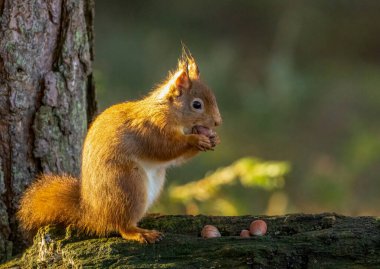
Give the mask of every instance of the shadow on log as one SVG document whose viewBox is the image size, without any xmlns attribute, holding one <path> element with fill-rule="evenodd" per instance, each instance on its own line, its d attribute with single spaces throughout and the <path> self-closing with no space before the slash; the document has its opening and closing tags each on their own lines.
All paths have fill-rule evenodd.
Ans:
<svg viewBox="0 0 380 269">
<path fill-rule="evenodd" d="M 141 227 L 163 231 L 166 235 L 163 241 L 153 245 L 142 245 L 126 241 L 119 237 L 97 238 L 82 235 L 71 227 L 65 229 L 54 226 L 48 226 L 40 229 L 34 240 L 34 244 L 23 255 L 1 266 L 0 268 L 134 268 L 380 268 L 380 219 L 373 217 L 349 217 L 330 213 L 313 215 L 299 214 L 269 217 L 265 216 L 244 216 L 232 217 L 190 216 L 186 215 L 172 216 L 149 215 L 141 221 Z M 250 222 L 257 219 L 264 219 L 268 225 L 268 232 L 264 237 L 239 238 L 240 230 L 249 228 Z M 206 239 L 200 238 L 200 231 L 205 224 L 211 224 L 217 227 L 222 234 L 222 238 Z"/>
</svg>

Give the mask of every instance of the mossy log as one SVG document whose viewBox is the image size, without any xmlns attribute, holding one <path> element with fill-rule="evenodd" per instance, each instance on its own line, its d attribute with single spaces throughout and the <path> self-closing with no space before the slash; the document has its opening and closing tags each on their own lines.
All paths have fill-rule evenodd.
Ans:
<svg viewBox="0 0 380 269">
<path fill-rule="evenodd" d="M 34 240 L 34 244 L 22 256 L 4 264 L 0 268 L 380 268 L 380 220 L 375 217 L 349 217 L 330 213 L 313 215 L 299 214 L 272 217 L 264 216 L 240 216 L 234 217 L 190 216 L 185 215 L 175 216 L 150 215 L 141 221 L 141 226 L 146 228 L 159 230 L 165 232 L 165 238 L 157 244 L 145 245 L 126 241 L 116 235 L 106 238 L 89 237 L 81 234 L 71 227 L 65 229 L 54 226 L 48 226 L 40 229 Z M 239 238 L 240 231 L 249 227 L 250 222 L 257 219 L 264 219 L 268 225 L 268 231 L 265 236 L 246 238 Z M 205 224 L 216 225 L 222 234 L 221 238 L 206 239 L 200 238 L 200 231 Z"/>
</svg>

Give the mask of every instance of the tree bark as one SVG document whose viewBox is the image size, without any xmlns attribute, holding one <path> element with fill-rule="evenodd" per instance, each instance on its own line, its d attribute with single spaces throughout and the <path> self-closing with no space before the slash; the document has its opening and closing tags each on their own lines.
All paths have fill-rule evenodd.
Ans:
<svg viewBox="0 0 380 269">
<path fill-rule="evenodd" d="M 92 72 L 93 50 L 93 30 L 94 0 L 0 0 L 0 178 L 0 261 L 23 248 L 23 241 L 18 231 L 15 216 L 20 196 L 38 173 L 68 173 L 74 175 L 79 175 L 81 147 L 88 125 L 96 110 Z"/>
<path fill-rule="evenodd" d="M 200 216 L 149 216 L 142 220 L 141 227 L 156 229 L 165 233 L 165 237 L 161 242 L 151 245 L 144 245 L 128 242 L 117 236 L 106 238 L 87 237 L 78 233 L 70 227 L 66 229 L 55 226 L 48 226 L 40 229 L 34 241 L 34 245 L 20 258 L 11 261 L 0 268 L 248 268 L 380 268 L 380 221 L 374 217 L 348 217 L 335 214 L 322 214 L 314 215 L 297 214 L 273 217 L 261 216 L 220 217 Z M 253 236 L 249 238 L 239 238 L 241 229 L 247 229 L 252 220 L 261 219 L 265 220 L 268 226 L 267 234 L 263 236 Z M 210 224 L 216 226 L 222 234 L 221 238 L 204 239 L 200 237 L 200 231 L 205 224 Z"/>
</svg>

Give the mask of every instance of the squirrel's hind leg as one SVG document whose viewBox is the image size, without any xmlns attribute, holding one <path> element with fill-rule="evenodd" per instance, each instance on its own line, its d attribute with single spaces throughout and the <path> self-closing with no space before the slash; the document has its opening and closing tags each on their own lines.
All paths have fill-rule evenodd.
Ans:
<svg viewBox="0 0 380 269">
<path fill-rule="evenodd" d="M 155 230 L 149 230 L 136 227 L 129 227 L 125 229 L 119 229 L 119 232 L 123 239 L 130 240 L 141 242 L 139 243 L 155 243 L 159 241 L 163 238 L 163 234 Z"/>
</svg>

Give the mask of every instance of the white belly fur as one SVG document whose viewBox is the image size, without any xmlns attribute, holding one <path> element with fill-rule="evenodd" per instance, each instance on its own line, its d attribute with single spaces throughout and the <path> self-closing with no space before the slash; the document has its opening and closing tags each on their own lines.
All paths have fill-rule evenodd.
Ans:
<svg viewBox="0 0 380 269">
<path fill-rule="evenodd" d="M 173 161 L 165 163 L 159 163 L 143 161 L 138 161 L 139 164 L 145 173 L 147 177 L 146 181 L 147 197 L 147 203 L 146 210 L 150 209 L 149 208 L 158 197 L 161 191 L 165 181 L 165 176 L 166 168 L 169 166 L 173 165 L 174 163 Z"/>
</svg>

